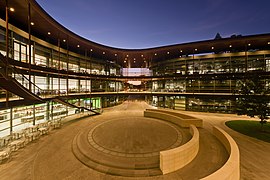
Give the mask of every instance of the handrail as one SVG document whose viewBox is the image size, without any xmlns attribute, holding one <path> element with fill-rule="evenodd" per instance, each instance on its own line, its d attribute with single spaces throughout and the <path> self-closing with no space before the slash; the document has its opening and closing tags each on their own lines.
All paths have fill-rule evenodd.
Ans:
<svg viewBox="0 0 270 180">
<path fill-rule="evenodd" d="M 101 114 L 101 113 L 96 111 L 83 106 L 81 107 L 82 106 L 78 106 L 74 104 L 68 102 L 58 96 L 58 97 L 53 98 L 53 101 L 55 101 L 66 105 L 71 107 L 80 109 L 80 110 L 84 109 L 88 111 L 92 112 L 96 114 Z"/>
</svg>

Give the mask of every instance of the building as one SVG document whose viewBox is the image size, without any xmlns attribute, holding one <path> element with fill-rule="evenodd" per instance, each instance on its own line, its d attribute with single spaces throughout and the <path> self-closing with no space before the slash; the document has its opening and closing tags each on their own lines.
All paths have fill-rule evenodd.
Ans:
<svg viewBox="0 0 270 180">
<path fill-rule="evenodd" d="M 4 136 L 13 131 L 19 130 L 26 126 L 71 115 L 83 110 L 98 114 L 100 109 L 122 103 L 130 94 L 142 97 L 150 104 L 160 107 L 196 111 L 233 113 L 236 99 L 234 92 L 238 87 L 239 82 L 249 74 L 257 73 L 268 83 L 270 72 L 270 34 L 264 34 L 217 39 L 144 49 L 121 49 L 102 45 L 83 38 L 79 36 L 62 26 L 51 17 L 33 0 L 28 2 L 16 0 L 18 1 L 0 1 L 0 77 L 0 136 Z"/>
</svg>

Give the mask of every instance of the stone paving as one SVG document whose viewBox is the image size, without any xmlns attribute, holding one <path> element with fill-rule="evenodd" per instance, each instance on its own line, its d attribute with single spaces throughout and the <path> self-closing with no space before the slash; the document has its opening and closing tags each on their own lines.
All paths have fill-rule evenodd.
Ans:
<svg viewBox="0 0 270 180">
<path fill-rule="evenodd" d="M 270 165 L 270 158 L 269 154 L 270 150 L 270 143 L 266 143 L 240 134 L 226 127 L 223 123 L 228 120 L 243 119 L 250 119 L 246 117 L 240 117 L 235 115 L 219 114 L 203 113 L 183 111 L 182 113 L 194 116 L 204 120 L 204 128 L 199 128 L 200 136 L 200 150 L 198 155 L 192 162 L 182 169 L 173 173 L 166 175 L 153 176 L 149 177 L 125 177 L 117 176 L 100 172 L 86 166 L 74 156 L 72 149 L 75 137 L 82 132 L 88 132 L 90 124 L 100 121 L 112 120 L 116 118 L 123 118 L 143 116 L 143 109 L 152 107 L 143 102 L 125 102 L 124 104 L 114 107 L 106 109 L 102 115 L 75 120 L 67 123 L 60 129 L 56 131 L 52 131 L 49 135 L 43 137 L 12 155 L 10 160 L 0 166 L 0 179 L 90 179 L 100 179 L 104 180 L 115 179 L 160 179 L 164 180 L 171 179 L 197 179 L 205 176 L 221 167 L 225 163 L 227 156 L 225 149 L 213 136 L 210 132 L 213 125 L 216 125 L 226 130 L 236 141 L 240 148 L 241 160 L 241 179 L 269 179 L 268 172 Z M 114 147 L 109 144 L 106 148 L 111 148 L 120 152 L 126 151 L 125 146 L 121 147 Z M 128 133 L 123 131 L 121 133 Z M 149 146 L 148 148 L 154 148 Z"/>
<path fill-rule="evenodd" d="M 235 120 L 254 120 L 258 121 L 258 119 L 245 116 L 231 115 L 230 114 L 206 113 L 195 112 L 183 111 L 183 113 L 196 117 L 200 118 L 204 120 L 204 128 L 208 129 L 215 125 L 220 127 L 230 134 L 236 142 L 239 148 L 240 152 L 240 174 L 242 180 L 269 180 L 270 178 L 269 174 L 270 166 L 270 143 L 264 142 L 260 140 L 244 135 L 233 130 L 227 127 L 225 124 L 226 121 Z"/>
<path fill-rule="evenodd" d="M 73 142 L 73 152 L 79 161 L 91 168 L 104 173 L 125 176 L 150 176 L 163 175 L 159 168 L 159 152 L 165 150 L 174 148 L 180 146 L 188 141 L 191 137 L 188 128 L 182 128 L 170 123 L 159 120 L 137 116 L 130 116 L 129 118 L 111 117 L 110 120 L 100 117 L 91 122 L 86 130 L 78 134 Z"/>
</svg>

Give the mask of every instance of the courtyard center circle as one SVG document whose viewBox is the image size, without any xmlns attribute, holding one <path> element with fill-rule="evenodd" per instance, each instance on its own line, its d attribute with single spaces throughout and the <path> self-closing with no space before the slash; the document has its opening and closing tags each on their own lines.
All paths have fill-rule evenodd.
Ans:
<svg viewBox="0 0 270 180">
<path fill-rule="evenodd" d="M 109 120 L 98 125 L 91 129 L 88 135 L 88 140 L 91 145 L 97 149 L 109 153 L 113 153 L 114 155 L 125 156 L 129 156 L 136 155 L 136 156 L 149 154 L 153 155 L 157 155 L 160 151 L 173 148 L 179 146 L 182 141 L 182 133 L 172 124 L 168 122 L 141 117 L 128 117 L 126 118 Z"/>
</svg>

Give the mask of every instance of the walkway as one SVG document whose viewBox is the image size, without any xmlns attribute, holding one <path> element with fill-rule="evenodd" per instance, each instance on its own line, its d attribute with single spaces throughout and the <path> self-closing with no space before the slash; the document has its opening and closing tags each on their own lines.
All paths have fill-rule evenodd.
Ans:
<svg viewBox="0 0 270 180">
<path fill-rule="evenodd" d="M 225 124 L 225 122 L 231 120 L 245 120 L 243 119 L 252 120 L 258 120 L 254 118 L 250 118 L 246 116 L 241 116 L 224 114 L 206 113 L 192 112 L 184 111 L 182 112 L 202 119 L 206 122 L 205 125 L 209 127 L 209 126 L 216 125 L 220 127 L 230 134 L 239 146 L 240 152 L 240 161 L 241 179 L 246 180 L 269 180 L 270 160 L 270 143 L 264 142 L 260 140 L 255 139 L 239 133 L 229 128 Z"/>
<path fill-rule="evenodd" d="M 152 107 L 143 102 L 125 102 L 124 104 L 106 109 L 102 115 L 75 120 L 67 123 L 59 130 L 53 131 L 48 135 L 41 138 L 37 141 L 28 145 L 24 148 L 13 154 L 11 160 L 1 165 L 0 166 L 0 179 L 77 179 L 109 179 L 160 179 L 164 180 L 171 179 L 197 179 L 217 170 L 225 161 L 227 157 L 225 150 L 221 145 L 209 132 L 212 125 L 218 125 L 224 129 L 235 139 L 239 146 L 241 155 L 241 172 L 242 179 L 268 179 L 268 172 L 267 168 L 270 167 L 270 143 L 265 143 L 260 141 L 240 134 L 231 130 L 224 125 L 225 120 L 248 119 L 234 115 L 202 113 L 182 111 L 184 113 L 201 118 L 205 121 L 205 129 L 199 129 L 201 136 L 200 142 L 201 148 L 199 153 L 193 162 L 184 168 L 176 172 L 163 176 L 155 176 L 142 178 L 140 177 L 128 177 L 115 176 L 99 172 L 88 167 L 81 163 L 74 155 L 72 151 L 72 143 L 74 139 L 79 132 L 86 132 L 91 124 L 98 122 L 105 122 L 117 118 L 121 119 L 124 118 L 143 116 L 143 109 Z M 122 147 L 115 147 L 114 144 L 107 144 L 107 148 L 124 151 Z M 98 139 L 104 136 L 97 136 L 96 139 L 102 144 Z M 104 137 L 107 137 L 111 134 L 105 134 Z M 157 146 L 149 146 L 150 149 Z M 126 128 L 129 125 L 125 124 Z M 128 133 L 123 131 L 121 133 Z M 259 159 L 264 159 L 263 161 Z"/>
</svg>

